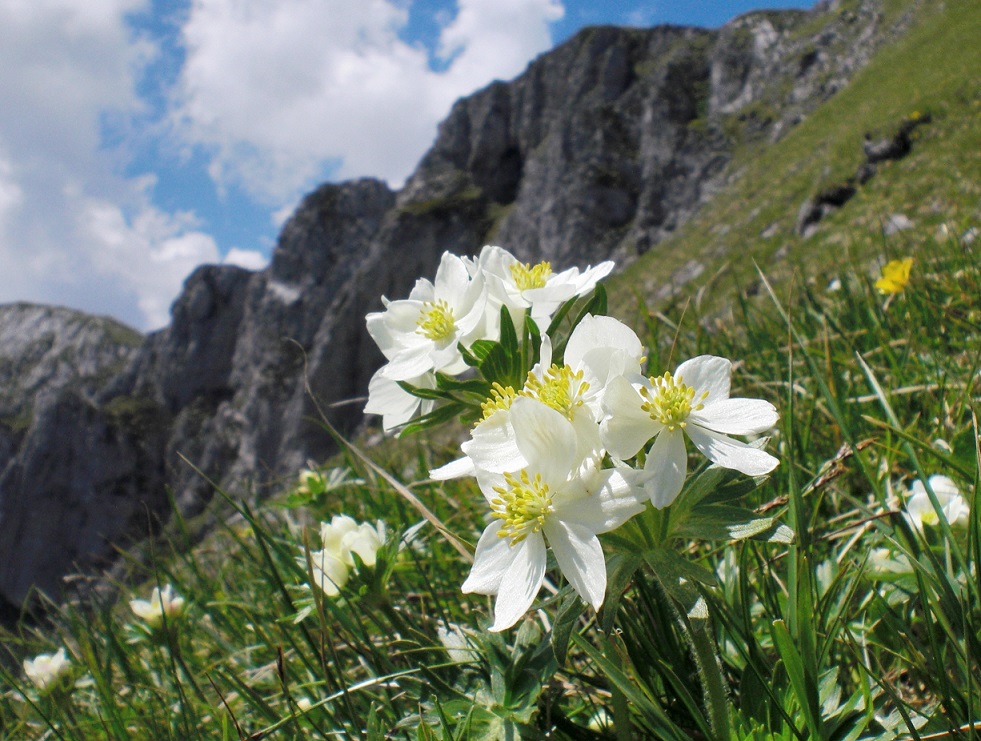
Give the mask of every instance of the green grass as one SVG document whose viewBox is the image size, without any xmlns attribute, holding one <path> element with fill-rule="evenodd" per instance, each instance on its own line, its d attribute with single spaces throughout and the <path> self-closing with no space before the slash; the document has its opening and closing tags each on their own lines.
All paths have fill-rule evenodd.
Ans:
<svg viewBox="0 0 981 741">
<path fill-rule="evenodd" d="M 330 463 L 325 483 L 313 490 L 284 485 L 282 494 L 253 505 L 251 491 L 224 491 L 213 509 L 219 527 L 204 539 L 179 517 L 148 560 L 132 558 L 132 579 L 67 605 L 51 605 L 43 622 L 3 633 L 0 663 L 0 739 L 285 739 L 302 738 L 815 739 L 970 738 L 970 724 L 981 722 L 981 514 L 977 408 L 981 392 L 981 241 L 962 245 L 959 234 L 980 222 L 979 62 L 971 31 L 981 26 L 977 3 L 948 2 L 942 17 L 928 4 L 925 19 L 842 92 L 775 147 L 743 153 L 741 181 L 673 240 L 610 282 L 611 314 L 635 322 L 647 344 L 652 375 L 705 352 L 734 360 L 733 396 L 768 399 L 782 416 L 767 447 L 782 463 L 760 486 L 697 463 L 683 495 L 667 510 L 647 512 L 605 539 L 610 577 L 607 602 L 596 615 L 558 579 L 519 626 L 500 634 L 488 634 L 491 600 L 460 592 L 487 507 L 472 481 L 429 482 L 427 470 L 456 456 L 459 428 L 345 452 Z M 798 205 L 824 177 L 834 180 L 858 165 L 862 131 L 887 127 L 915 109 L 933 113 L 910 157 L 884 169 L 808 241 L 789 236 Z M 320 523 L 339 513 L 386 524 L 392 536 L 374 568 L 362 566 L 335 599 L 307 586 Z M 953 480 L 971 507 L 967 523 L 912 527 L 903 513 L 910 488 L 939 473 Z M 757 520 L 776 517 L 795 533 L 760 529 L 758 539 L 687 535 L 691 514 L 704 504 L 748 507 Z M 145 628 L 127 602 L 169 582 L 187 601 L 186 611 L 155 632 Z M 72 674 L 46 693 L 24 678 L 20 661 L 61 647 L 71 656 Z M 700 249 L 717 250 L 703 276 L 670 302 L 650 303 L 658 284 Z M 873 288 L 875 260 L 913 256 L 912 280 L 903 292 L 886 298 Z M 879 220 L 894 211 L 910 215 L 918 227 L 883 241 Z M 426 519 L 413 542 L 400 550 L 397 535 Z M 759 233 L 775 222 L 780 236 L 764 240 Z M 950 223 L 950 237 L 934 238 L 939 223 Z M 790 245 L 784 261 L 771 259 L 782 244 Z"/>
<path fill-rule="evenodd" d="M 316 524 L 342 511 L 360 520 L 383 519 L 396 532 L 424 519 L 408 498 L 415 496 L 446 529 L 472 547 L 481 526 L 484 502 L 468 480 L 437 486 L 424 473 L 454 453 L 412 438 L 375 449 L 369 463 L 352 451 L 333 462 L 336 471 L 320 492 L 291 491 L 255 510 L 240 504 L 218 531 L 196 545 L 179 520 L 168 545 L 159 545 L 143 586 L 101 602 L 54 607 L 44 626 L 3 636 L 11 662 L 0 676 L 0 738 L 510 738 L 509 733 L 558 738 L 905 738 L 952 732 L 981 717 L 979 580 L 979 462 L 975 411 L 981 365 L 981 272 L 975 253 L 951 239 L 915 253 L 911 284 L 888 300 L 875 291 L 863 266 L 840 266 L 841 289 L 799 287 L 790 298 L 735 302 L 738 331 L 710 330 L 690 316 L 662 315 L 647 327 L 653 373 L 701 352 L 737 359 L 734 394 L 776 402 L 783 418 L 769 446 L 782 459 L 779 468 L 757 489 L 708 470 L 693 478 L 710 498 L 738 501 L 794 528 L 794 542 L 670 537 L 640 570 L 627 569 L 617 538 L 609 539 L 612 590 L 623 594 L 594 616 L 560 582 L 558 598 L 541 593 L 546 623 L 532 615 L 506 634 L 488 634 L 489 600 L 458 591 L 470 565 L 454 544 L 429 523 L 411 547 L 385 550 L 374 570 L 364 567 L 335 600 L 309 590 L 303 543 L 316 547 Z M 954 480 L 973 508 L 968 526 L 911 528 L 900 512 L 911 483 L 941 472 Z M 128 595 L 146 597 L 152 585 L 171 583 L 189 604 L 186 613 L 155 634 L 145 629 L 127 607 Z M 65 645 L 73 663 L 72 686 L 41 694 L 22 677 L 16 662 Z M 722 671 L 713 673 L 726 703 L 721 720 L 705 701 L 716 646 Z M 679 522 L 687 494 L 648 522 Z M 439 637 L 449 629 L 460 636 L 452 655 Z M 685 613 L 700 596 L 708 618 Z"/>
</svg>

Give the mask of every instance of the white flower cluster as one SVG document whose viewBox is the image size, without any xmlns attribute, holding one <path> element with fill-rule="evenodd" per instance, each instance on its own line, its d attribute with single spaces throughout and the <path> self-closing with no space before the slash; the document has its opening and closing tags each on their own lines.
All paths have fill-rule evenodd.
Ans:
<svg viewBox="0 0 981 741">
<path fill-rule="evenodd" d="M 730 435 L 759 435 L 774 426 L 778 418 L 775 408 L 764 400 L 729 398 L 731 362 L 721 357 L 700 356 L 682 363 L 674 372 L 648 378 L 642 371 L 644 347 L 632 329 L 612 317 L 586 315 L 574 328 L 559 359 L 544 328 L 553 314 L 567 300 L 587 293 L 613 266 L 607 262 L 582 274 L 571 270 L 552 278 L 545 263 L 533 268 L 519 263 L 499 247 L 486 247 L 475 262 L 444 254 L 434 290 L 428 282 L 417 283 L 410 302 L 388 302 L 386 313 L 368 315 L 368 327 L 390 361 L 376 376 L 366 412 L 386 414 L 385 428 L 406 422 L 417 411 L 419 400 L 396 385 L 395 380 L 418 380 L 425 372 L 461 373 L 465 368 L 456 346 L 500 333 L 500 306 L 506 306 L 520 327 L 526 311 L 542 330 L 539 358 L 520 389 L 495 383 L 469 440 L 462 445 L 464 457 L 430 473 L 435 480 L 474 475 L 493 516 L 477 545 L 475 562 L 462 591 L 496 595 L 493 631 L 509 628 L 530 608 L 544 580 L 549 546 L 563 575 L 583 599 L 597 609 L 603 604 L 607 581 L 606 564 L 598 535 L 614 530 L 647 506 L 666 507 L 680 494 L 687 474 L 686 436 L 713 463 L 754 477 L 772 471 L 778 461 L 758 446 L 731 439 Z M 381 395 L 381 384 L 391 384 L 414 402 L 395 403 L 395 394 Z"/>
<path fill-rule="evenodd" d="M 385 544 L 386 530 L 384 523 L 380 521 L 373 525 L 369 523 L 358 523 L 352 518 L 346 515 L 335 515 L 329 523 L 325 522 L 321 524 L 320 534 L 322 550 L 311 552 L 314 584 L 330 597 L 338 596 L 342 587 L 347 583 L 355 563 L 353 555 L 354 553 L 366 567 L 375 567 L 377 552 Z M 304 569 L 307 565 L 305 559 L 300 559 L 299 563 Z"/>
<path fill-rule="evenodd" d="M 476 259 L 465 259 L 447 252 L 443 255 L 433 283 L 424 279 L 418 280 L 407 299 L 392 301 L 382 298 L 385 311 L 367 314 L 368 331 L 388 361 L 371 379 L 365 413 L 382 415 L 384 429 L 391 430 L 403 425 L 419 413 L 425 414 L 432 409 L 432 402 L 410 394 L 397 384 L 401 381 L 422 388 L 434 388 L 436 372 L 451 376 L 461 375 L 468 367 L 459 349 L 460 343 L 467 348 L 478 339 L 497 339 L 500 332 L 501 307 L 506 307 L 516 320 L 529 308 L 532 318 L 541 326 L 546 326 L 557 308 L 570 299 L 587 293 L 613 269 L 613 262 L 605 262 L 581 272 L 576 268 L 553 274 L 549 263 L 525 264 L 500 247 L 486 245 Z"/>
</svg>

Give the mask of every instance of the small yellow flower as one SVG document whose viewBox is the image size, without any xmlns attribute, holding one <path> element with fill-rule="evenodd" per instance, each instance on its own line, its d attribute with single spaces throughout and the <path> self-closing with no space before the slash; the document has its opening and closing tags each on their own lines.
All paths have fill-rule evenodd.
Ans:
<svg viewBox="0 0 981 741">
<path fill-rule="evenodd" d="M 901 260 L 892 260 L 882 267 L 881 276 L 874 284 L 877 290 L 884 295 L 889 295 L 901 292 L 909 282 L 913 258 L 908 257 Z"/>
</svg>

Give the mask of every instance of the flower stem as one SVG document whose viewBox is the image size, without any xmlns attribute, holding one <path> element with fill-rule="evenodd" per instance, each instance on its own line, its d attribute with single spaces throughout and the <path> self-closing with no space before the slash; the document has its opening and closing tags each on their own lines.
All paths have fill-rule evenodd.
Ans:
<svg viewBox="0 0 981 741">
<path fill-rule="evenodd" d="M 698 666 L 703 685 L 704 699 L 709 711 L 712 728 L 717 739 L 728 741 L 731 737 L 731 730 L 729 708 L 728 688 L 709 628 L 709 621 L 705 619 L 696 619 L 689 622 L 689 634 L 695 659 Z"/>
<path fill-rule="evenodd" d="M 616 682 L 611 682 L 610 687 L 613 710 L 613 719 L 616 737 L 617 741 L 630 741 L 633 737 L 631 730 L 630 713 L 626 696 L 619 688 Z M 612 637 L 608 634 L 603 634 L 604 652 L 611 661 L 618 664 L 621 660 L 613 644 Z"/>
</svg>

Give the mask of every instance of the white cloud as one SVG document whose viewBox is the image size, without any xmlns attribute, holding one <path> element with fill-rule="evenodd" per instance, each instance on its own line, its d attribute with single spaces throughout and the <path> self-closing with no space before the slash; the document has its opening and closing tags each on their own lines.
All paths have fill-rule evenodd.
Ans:
<svg viewBox="0 0 981 741">
<path fill-rule="evenodd" d="M 159 37 L 135 34 L 131 14 L 160 13 L 161 3 L 141 0 L 0 0 L 0 303 L 24 300 L 62 305 L 119 318 L 144 330 L 162 326 L 186 276 L 201 262 L 223 262 L 259 269 L 266 261 L 258 252 L 236 248 L 223 258 L 217 244 L 193 214 L 171 212 L 154 202 L 156 175 L 132 176 L 125 171 L 154 141 L 166 155 L 202 145 L 210 159 L 209 172 L 219 188 L 230 183 L 271 204 L 270 218 L 282 224 L 303 192 L 329 173 L 337 179 L 374 175 L 400 185 L 432 142 L 439 122 L 456 99 L 497 78 L 509 79 L 551 44 L 549 24 L 563 14 L 561 0 L 458 0 L 455 14 L 445 19 L 436 53 L 445 62 L 437 72 L 430 67 L 431 51 L 400 39 L 409 22 L 409 0 L 188 0 L 182 15 L 152 24 L 154 34 L 179 27 L 186 53 L 175 90 L 156 90 L 172 103 L 164 123 L 136 91 L 148 68 L 174 70 Z M 106 145 L 107 134 L 117 139 L 113 148 Z M 159 139 L 168 128 L 174 140 Z"/>
<path fill-rule="evenodd" d="M 263 269 L 268 265 L 269 261 L 261 252 L 254 250 L 245 250 L 238 248 L 233 248 L 228 251 L 223 260 L 223 264 L 233 265 L 254 271 L 258 271 Z"/>
<path fill-rule="evenodd" d="M 213 154 L 211 173 L 219 182 L 238 182 L 254 195 L 277 205 L 294 198 L 333 165 L 338 179 L 374 174 L 397 186 L 408 176 L 435 136 L 437 122 L 447 114 L 453 101 L 496 78 L 508 79 L 519 73 L 533 56 L 551 47 L 549 23 L 560 18 L 564 10 L 559 0 L 459 0 L 456 17 L 443 28 L 438 53 L 450 63 L 444 71 L 432 71 L 426 49 L 402 41 L 398 35 L 408 21 L 408 9 L 392 0 L 192 0 L 191 10 L 182 32 L 187 55 L 174 114 L 175 127 L 189 144 L 206 146 Z"/>
<path fill-rule="evenodd" d="M 123 177 L 118 170 L 127 153 L 102 148 L 103 122 L 116 117 L 124 119 L 140 112 L 144 106 L 134 91 L 134 81 L 157 50 L 147 41 L 134 38 L 125 16 L 149 8 L 147 0 L 0 0 L 0 173 L 0 302 L 30 301 L 65 305 L 92 312 L 112 315 L 146 330 L 166 323 L 168 308 L 188 273 L 201 262 L 220 259 L 214 241 L 186 214 L 168 214 L 153 206 L 148 195 L 152 179 Z"/>
<path fill-rule="evenodd" d="M 129 219 L 117 205 L 104 201 L 85 199 L 82 203 L 77 233 L 95 247 L 89 258 L 89 267 L 98 276 L 117 280 L 122 291 L 129 294 L 144 319 L 143 325 L 148 328 L 158 328 L 165 325 L 169 318 L 169 307 L 186 277 L 200 264 L 220 262 L 219 251 L 212 237 L 194 229 L 195 220 L 187 214 L 168 215 L 148 205 Z"/>
</svg>

